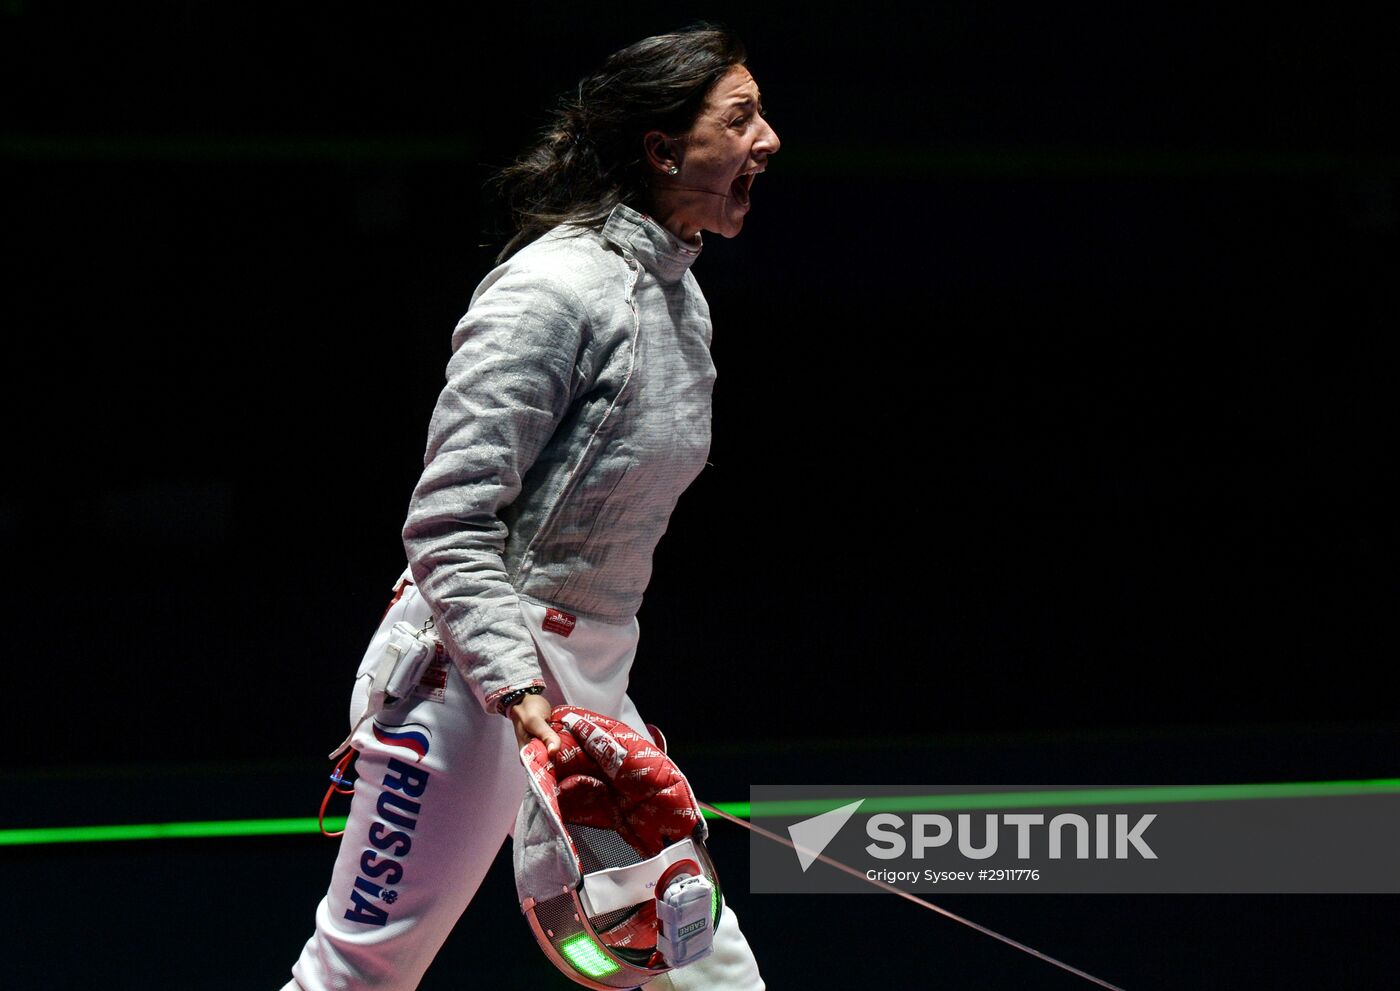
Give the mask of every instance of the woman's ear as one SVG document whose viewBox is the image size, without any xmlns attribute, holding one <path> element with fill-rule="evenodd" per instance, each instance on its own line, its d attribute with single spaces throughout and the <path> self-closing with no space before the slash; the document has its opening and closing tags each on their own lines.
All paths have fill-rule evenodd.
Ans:
<svg viewBox="0 0 1400 991">
<path fill-rule="evenodd" d="M 676 153 L 675 145 L 671 138 L 662 131 L 650 131 L 644 136 L 643 141 L 645 154 L 650 167 L 656 171 L 673 175 L 672 168 L 679 166 L 679 160 Z"/>
</svg>

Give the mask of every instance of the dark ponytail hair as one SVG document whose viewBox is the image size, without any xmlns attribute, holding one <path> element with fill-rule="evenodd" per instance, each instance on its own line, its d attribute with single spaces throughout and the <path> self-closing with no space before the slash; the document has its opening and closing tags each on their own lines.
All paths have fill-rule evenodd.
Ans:
<svg viewBox="0 0 1400 991">
<path fill-rule="evenodd" d="M 646 38 L 610 56 L 596 72 L 580 81 L 576 92 L 561 97 L 538 141 L 493 179 L 510 213 L 514 233 L 497 258 L 498 264 L 558 224 L 571 223 L 599 229 L 615 206 L 621 202 L 640 210 L 649 208 L 649 175 L 645 167 L 642 136 L 655 129 L 677 136 L 691 129 L 712 86 L 734 66 L 746 63 L 744 44 L 721 26 L 700 22 L 673 33 Z"/>
</svg>

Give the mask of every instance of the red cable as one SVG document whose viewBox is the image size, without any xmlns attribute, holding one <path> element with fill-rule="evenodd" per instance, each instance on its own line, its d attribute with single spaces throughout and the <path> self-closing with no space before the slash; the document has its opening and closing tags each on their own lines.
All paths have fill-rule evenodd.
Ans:
<svg viewBox="0 0 1400 991">
<path fill-rule="evenodd" d="M 318 818 L 318 827 L 324 836 L 332 838 L 342 836 L 345 830 L 334 832 L 327 832 L 324 826 L 324 819 L 329 802 L 333 794 L 354 795 L 353 782 L 349 788 L 342 788 L 338 785 L 344 781 L 344 774 L 349 764 L 358 753 L 352 747 L 341 759 L 330 776 L 332 783 L 326 792 L 321 803 Z"/>
</svg>

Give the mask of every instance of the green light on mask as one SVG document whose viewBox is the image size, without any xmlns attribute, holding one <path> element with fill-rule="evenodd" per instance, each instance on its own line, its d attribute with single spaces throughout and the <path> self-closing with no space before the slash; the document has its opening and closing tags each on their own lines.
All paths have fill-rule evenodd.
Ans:
<svg viewBox="0 0 1400 991">
<path fill-rule="evenodd" d="M 559 950 L 578 971 L 591 978 L 598 978 L 612 973 L 620 969 L 619 965 L 604 954 L 599 946 L 586 934 L 579 934 L 559 944 Z"/>
</svg>

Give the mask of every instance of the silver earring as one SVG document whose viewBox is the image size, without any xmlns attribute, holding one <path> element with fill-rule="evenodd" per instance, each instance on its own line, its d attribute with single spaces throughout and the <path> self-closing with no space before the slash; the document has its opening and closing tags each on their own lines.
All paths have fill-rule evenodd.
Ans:
<svg viewBox="0 0 1400 991">
<path fill-rule="evenodd" d="M 678 166 L 673 165 L 668 168 L 668 172 L 670 175 L 674 175 L 678 174 L 679 170 Z"/>
</svg>

